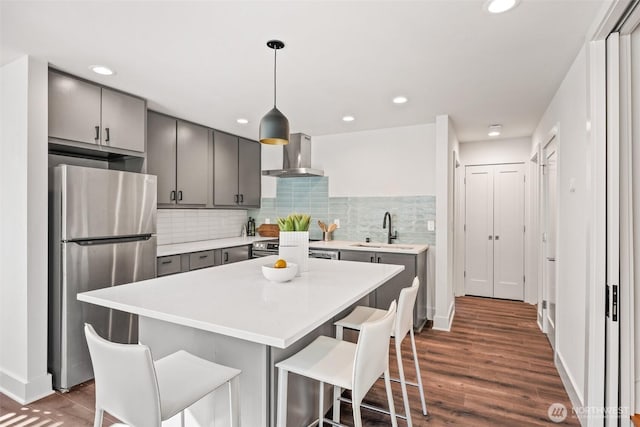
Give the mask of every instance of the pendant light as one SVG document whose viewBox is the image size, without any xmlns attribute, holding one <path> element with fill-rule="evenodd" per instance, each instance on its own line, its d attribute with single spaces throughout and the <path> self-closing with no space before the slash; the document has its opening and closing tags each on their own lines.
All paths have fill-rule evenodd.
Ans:
<svg viewBox="0 0 640 427">
<path fill-rule="evenodd" d="M 274 107 L 261 119 L 260 126 L 259 135 L 260 143 L 274 145 L 284 145 L 288 144 L 289 136 L 289 124 L 288 120 L 276 107 L 276 69 L 277 50 L 284 48 L 284 42 L 277 40 L 271 40 L 267 42 L 267 46 L 274 50 Z"/>
</svg>

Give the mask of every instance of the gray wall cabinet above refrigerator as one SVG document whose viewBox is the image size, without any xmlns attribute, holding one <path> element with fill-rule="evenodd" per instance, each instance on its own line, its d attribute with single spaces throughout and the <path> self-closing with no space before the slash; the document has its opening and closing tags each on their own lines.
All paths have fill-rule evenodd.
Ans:
<svg viewBox="0 0 640 427">
<path fill-rule="evenodd" d="M 133 155 L 140 156 L 145 152 L 146 110 L 146 100 L 97 85 L 50 69 L 49 74 L 49 141 L 62 146 L 86 147 L 99 151 Z"/>
</svg>

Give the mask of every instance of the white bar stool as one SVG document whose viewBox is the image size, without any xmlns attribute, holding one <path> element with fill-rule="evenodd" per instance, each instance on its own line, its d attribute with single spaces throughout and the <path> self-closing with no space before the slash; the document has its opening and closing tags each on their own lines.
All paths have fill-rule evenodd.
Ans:
<svg viewBox="0 0 640 427">
<path fill-rule="evenodd" d="M 397 423 L 390 383 L 388 358 L 390 335 L 395 316 L 396 302 L 393 301 L 383 317 L 374 321 L 363 323 L 357 345 L 352 343 L 325 336 L 321 336 L 299 352 L 287 359 L 276 364 L 279 373 L 278 380 L 277 427 L 286 427 L 287 419 L 287 385 L 289 372 L 304 376 L 319 381 L 319 412 L 318 425 L 322 427 L 325 421 L 338 426 L 342 425 L 324 417 L 324 383 L 333 384 L 335 393 L 336 387 L 352 390 L 352 406 L 355 427 L 362 427 L 360 403 L 377 379 L 383 373 L 391 418 L 392 426 L 397 427 Z M 337 406 L 341 402 L 334 396 Z"/>
<path fill-rule="evenodd" d="M 399 416 L 406 419 L 408 427 L 412 427 L 412 423 L 407 389 L 407 385 L 418 387 L 422 405 L 423 414 L 427 416 L 427 411 L 413 330 L 413 311 L 419 287 L 419 278 L 415 277 L 411 286 L 401 290 L 399 298 L 396 320 L 391 336 L 394 337 L 397 360 L 400 378 L 391 381 L 399 381 L 401 385 L 405 411 L 405 417 Z M 387 311 L 365 306 L 357 306 L 349 315 L 334 323 L 336 327 L 336 338 L 342 340 L 344 328 L 355 330 L 360 330 L 365 322 L 374 321 L 384 316 Z M 407 382 L 404 375 L 401 348 L 401 344 L 408 333 L 410 336 L 417 379 L 417 383 Z M 337 422 L 340 416 L 339 405 L 334 405 L 333 420 Z M 380 408 L 369 405 L 363 405 L 363 407 L 385 413 L 387 412 Z M 337 394 L 339 399 L 342 392 L 339 389 Z"/>
<path fill-rule="evenodd" d="M 154 362 L 148 347 L 144 345 L 120 344 L 108 341 L 99 336 L 90 324 L 85 324 L 85 333 L 94 370 L 96 394 L 96 409 L 94 427 L 101 427 L 105 410 L 125 423 L 137 427 L 159 427 L 161 423 L 177 414 L 182 413 L 181 422 L 184 426 L 184 410 L 205 396 L 224 384 L 228 384 L 230 404 L 230 417 L 232 426 L 239 426 L 239 380 L 240 370 L 217 364 L 197 357 L 185 351 L 178 351 Z"/>
</svg>

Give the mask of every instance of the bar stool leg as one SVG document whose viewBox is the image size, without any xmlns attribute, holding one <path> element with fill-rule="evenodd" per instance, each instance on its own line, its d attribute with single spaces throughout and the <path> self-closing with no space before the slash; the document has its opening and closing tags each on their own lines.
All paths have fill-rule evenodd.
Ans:
<svg viewBox="0 0 640 427">
<path fill-rule="evenodd" d="M 287 405 L 288 371 L 278 367 L 279 372 L 278 377 L 278 389 L 277 416 L 277 423 L 276 423 L 278 427 L 286 427 L 287 421 Z"/>
<path fill-rule="evenodd" d="M 361 412 L 360 406 L 358 405 L 354 402 L 352 402 L 352 410 L 354 423 L 354 427 L 362 427 L 362 423 Z"/>
<path fill-rule="evenodd" d="M 413 329 L 410 329 L 410 337 L 412 346 L 414 361 L 416 372 L 418 386 L 422 405 L 423 415 L 427 416 L 427 409 L 424 395 L 424 391 L 422 381 L 417 353 L 414 335 Z"/>
<path fill-rule="evenodd" d="M 240 427 L 239 388 L 239 376 L 236 376 L 228 382 L 229 395 L 230 407 L 230 423 L 231 427 Z"/>
<path fill-rule="evenodd" d="M 185 412 L 184 410 L 180 412 L 180 426 L 183 427 L 185 426 Z"/>
<path fill-rule="evenodd" d="M 333 420 L 336 424 L 340 422 L 340 407 L 341 403 L 340 399 L 342 391 L 341 387 L 335 386 L 333 388 Z"/>
<path fill-rule="evenodd" d="M 103 417 L 103 410 L 96 407 L 95 414 L 94 423 L 94 427 L 102 427 Z"/>
<path fill-rule="evenodd" d="M 395 345 L 396 355 L 399 373 L 399 376 L 401 387 L 404 405 L 405 414 L 407 423 L 407 427 L 412 427 L 411 411 L 408 397 L 406 381 L 404 373 L 402 356 L 401 349 L 401 340 L 395 340 Z"/>
<path fill-rule="evenodd" d="M 397 427 L 397 421 L 395 409 L 392 392 L 390 381 L 390 375 L 388 366 L 384 373 L 384 378 L 385 386 L 389 408 L 390 415 L 391 419 L 392 427 Z M 359 407 L 358 410 L 359 412 Z"/>
<path fill-rule="evenodd" d="M 319 416 L 318 421 L 318 426 L 321 427 L 324 425 L 324 383 L 320 381 L 319 386 L 319 408 L 318 412 Z"/>
</svg>

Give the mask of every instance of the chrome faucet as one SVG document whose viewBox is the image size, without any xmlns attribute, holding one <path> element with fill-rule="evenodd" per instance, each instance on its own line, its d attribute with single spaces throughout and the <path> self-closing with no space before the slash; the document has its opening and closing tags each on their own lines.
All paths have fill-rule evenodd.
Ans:
<svg viewBox="0 0 640 427">
<path fill-rule="evenodd" d="M 392 228 L 391 215 L 388 211 L 384 213 L 383 225 L 383 229 L 387 228 L 387 217 L 389 221 L 389 223 L 387 241 L 388 244 L 391 244 L 393 239 L 394 240 L 398 238 L 397 233 L 397 229 L 392 235 Z"/>
</svg>

